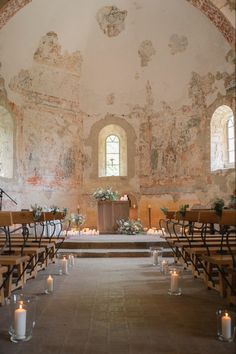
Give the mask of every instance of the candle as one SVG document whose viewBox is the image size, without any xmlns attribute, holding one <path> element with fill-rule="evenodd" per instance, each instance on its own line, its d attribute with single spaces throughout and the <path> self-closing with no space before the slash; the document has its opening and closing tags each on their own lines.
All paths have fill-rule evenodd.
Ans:
<svg viewBox="0 0 236 354">
<path fill-rule="evenodd" d="M 153 252 L 153 265 L 157 265 L 158 263 L 158 253 L 155 249 Z"/>
<path fill-rule="evenodd" d="M 71 253 L 71 255 L 69 255 L 69 266 L 72 266 L 70 267 L 74 266 L 74 257 Z"/>
<path fill-rule="evenodd" d="M 231 318 L 228 314 L 227 311 L 224 316 L 223 315 L 221 320 L 222 328 L 222 335 L 224 339 L 230 339 L 231 337 Z"/>
<path fill-rule="evenodd" d="M 80 212 L 80 205 L 77 205 L 77 211 L 79 215 Z"/>
<path fill-rule="evenodd" d="M 171 292 L 177 292 L 179 289 L 179 276 L 177 272 L 176 271 L 175 269 L 172 273 L 171 271 L 171 287 L 170 285 L 171 289 L 170 288 Z"/>
<path fill-rule="evenodd" d="M 23 310 L 23 305 L 24 304 L 20 303 L 19 308 L 15 310 L 14 315 L 14 327 L 17 340 L 18 339 L 24 339 L 26 334 L 26 312 L 27 312 L 24 308 Z"/>
<path fill-rule="evenodd" d="M 53 292 L 53 279 L 51 275 L 49 275 L 47 279 L 47 291 L 49 292 Z"/>
<path fill-rule="evenodd" d="M 167 274 L 168 268 L 168 262 L 165 260 L 163 260 L 161 264 L 161 269 L 164 274 Z"/>
<path fill-rule="evenodd" d="M 63 256 L 62 263 L 62 272 L 63 274 L 67 274 L 68 272 L 68 263 L 66 258 L 64 257 Z"/>
<path fill-rule="evenodd" d="M 148 208 L 148 218 L 149 228 L 151 228 L 152 221 L 151 220 L 151 206 L 149 203 Z"/>
</svg>

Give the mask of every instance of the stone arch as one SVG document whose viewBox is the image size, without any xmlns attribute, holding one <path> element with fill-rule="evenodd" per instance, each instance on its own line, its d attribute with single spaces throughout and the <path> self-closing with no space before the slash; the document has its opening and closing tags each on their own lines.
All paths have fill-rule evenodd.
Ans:
<svg viewBox="0 0 236 354">
<path fill-rule="evenodd" d="M 210 147 L 211 153 L 211 171 L 214 171 L 222 169 L 233 168 L 234 162 L 233 164 L 229 161 L 228 156 L 228 147 L 227 126 L 228 122 L 231 118 L 235 125 L 235 120 L 234 115 L 232 110 L 229 106 L 225 105 L 220 105 L 214 112 L 211 119 L 210 131 L 211 135 L 211 149 Z"/>
<path fill-rule="evenodd" d="M 135 152 L 135 147 L 136 135 L 134 130 L 132 126 L 123 118 L 118 117 L 113 115 L 108 115 L 104 118 L 94 124 L 91 128 L 89 136 L 86 140 L 85 144 L 91 147 L 91 160 L 93 161 L 92 168 L 92 178 L 98 178 L 99 174 L 99 135 L 102 131 L 102 138 L 103 136 L 103 132 L 106 132 L 107 127 L 111 126 L 116 128 L 116 133 L 117 131 L 120 137 L 123 134 L 122 140 L 125 141 L 125 134 L 127 138 L 126 145 L 123 153 L 124 159 L 123 172 L 120 177 L 125 177 L 130 178 L 135 175 L 135 158 L 134 160 Z M 110 178 L 118 178 L 116 177 L 107 177 Z M 100 177 L 105 175 L 101 174 Z"/>
</svg>

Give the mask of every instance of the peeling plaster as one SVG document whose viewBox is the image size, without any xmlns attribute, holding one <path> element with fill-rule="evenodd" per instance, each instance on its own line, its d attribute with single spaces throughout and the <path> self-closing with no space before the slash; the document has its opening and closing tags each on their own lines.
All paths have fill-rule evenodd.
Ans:
<svg viewBox="0 0 236 354">
<path fill-rule="evenodd" d="M 96 17 L 98 23 L 103 33 L 109 37 L 114 37 L 119 35 L 121 31 L 125 30 L 125 19 L 127 15 L 127 11 L 125 10 L 120 10 L 115 6 L 105 6 L 98 10 Z"/>
<path fill-rule="evenodd" d="M 43 36 L 37 49 L 34 54 L 34 60 L 39 63 L 50 65 L 54 67 L 63 68 L 69 71 L 80 73 L 82 61 L 82 57 L 79 51 L 77 51 L 71 54 L 67 52 L 61 54 L 61 46 L 59 43 L 57 34 L 52 31 Z"/>
<path fill-rule="evenodd" d="M 146 40 L 142 42 L 141 43 L 138 50 L 138 55 L 140 56 L 141 62 L 141 66 L 144 67 L 148 65 L 149 61 L 150 61 L 152 56 L 156 54 L 156 51 L 154 47 L 153 46 L 152 42 L 150 40 Z"/>
<path fill-rule="evenodd" d="M 188 40 L 186 36 L 181 36 L 177 34 L 174 34 L 170 37 L 168 46 L 170 47 L 170 51 L 172 55 L 185 51 L 188 46 Z"/>
</svg>

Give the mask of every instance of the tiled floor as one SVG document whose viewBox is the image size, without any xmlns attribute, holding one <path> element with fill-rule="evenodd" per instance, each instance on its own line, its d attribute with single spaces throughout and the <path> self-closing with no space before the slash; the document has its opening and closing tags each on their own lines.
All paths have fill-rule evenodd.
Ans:
<svg viewBox="0 0 236 354">
<path fill-rule="evenodd" d="M 205 289 L 201 280 L 193 279 L 188 273 L 184 274 L 182 283 L 183 295 L 178 297 L 168 295 L 169 279 L 165 276 L 161 275 L 158 268 L 151 266 L 151 258 L 137 258 L 133 259 L 123 258 L 81 258 L 76 260 L 76 264 L 67 276 L 58 276 L 58 264 L 50 265 L 46 272 L 41 272 L 35 280 L 30 280 L 24 289 L 24 293 L 38 294 L 38 308 L 36 325 L 34 329 L 33 338 L 28 342 L 16 344 L 10 342 L 7 332 L 7 307 L 0 308 L 0 354 L 52 354 L 109 354 L 213 354 L 229 354 L 234 353 L 235 343 L 224 343 L 217 340 L 216 335 L 216 309 L 226 304 L 215 291 Z M 43 292 L 45 277 L 50 273 L 54 276 L 55 284 L 55 292 L 51 295 L 39 295 Z"/>
</svg>

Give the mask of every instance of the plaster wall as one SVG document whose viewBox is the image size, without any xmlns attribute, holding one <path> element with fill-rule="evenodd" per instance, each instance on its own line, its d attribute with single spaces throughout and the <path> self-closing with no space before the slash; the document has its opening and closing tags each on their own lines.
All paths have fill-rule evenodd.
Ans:
<svg viewBox="0 0 236 354">
<path fill-rule="evenodd" d="M 226 103 L 235 113 L 235 95 L 232 87 L 235 64 L 235 52 L 219 31 L 207 17 L 185 0 L 145 0 L 129 1 L 119 0 L 110 6 L 103 0 L 84 1 L 80 0 L 70 0 L 70 6 L 65 6 L 65 1 L 34 0 L 15 14 L 0 31 L 1 64 L 0 73 L 3 83 L 0 92 L 0 102 L 11 114 L 16 132 L 13 179 L 0 178 L 2 187 L 19 202 L 18 207 L 28 207 L 32 204 L 49 205 L 54 204 L 74 210 L 79 203 L 82 211 L 87 215 L 87 223 L 90 227 L 96 224 L 96 204 L 90 195 L 99 186 L 111 186 L 120 192 L 132 195 L 137 200 L 139 216 L 147 223 L 147 206 L 151 203 L 154 225 L 160 215 L 160 206 L 175 208 L 184 203 L 194 204 L 198 203 L 207 204 L 215 196 L 227 199 L 235 187 L 235 169 L 210 172 L 210 121 L 215 108 Z M 128 172 L 126 177 L 98 177 L 98 134 L 105 124 L 118 124 L 127 132 Z M 10 201 L 4 200 L 4 209 L 14 208 Z"/>
</svg>

